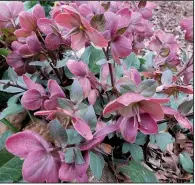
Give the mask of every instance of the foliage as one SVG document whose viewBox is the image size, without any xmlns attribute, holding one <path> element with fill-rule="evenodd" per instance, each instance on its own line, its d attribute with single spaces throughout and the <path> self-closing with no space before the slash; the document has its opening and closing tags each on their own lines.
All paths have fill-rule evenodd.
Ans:
<svg viewBox="0 0 195 185">
<path fill-rule="evenodd" d="M 183 134 L 191 142 L 193 127 L 190 118 L 193 114 L 193 56 L 189 57 L 185 52 L 181 55 L 179 43 L 174 35 L 160 30 L 154 30 L 151 22 L 152 12 L 156 5 L 152 2 L 114 1 L 108 2 L 98 1 L 82 2 L 78 1 L 72 2 L 29 1 L 23 2 L 17 1 L 13 2 L 1 2 L 0 9 L 5 13 L 0 14 L 1 45 L 0 54 L 9 66 L 0 80 L 0 96 L 10 95 L 5 97 L 7 104 L 1 107 L 0 119 L 2 124 L 6 128 L 0 136 L 0 161 L 0 180 L 4 182 L 14 182 L 22 180 L 33 183 L 48 182 L 88 182 L 87 170 L 90 169 L 96 178 L 100 180 L 106 163 L 111 167 L 117 180 L 121 173 L 126 176 L 133 182 L 142 182 L 151 183 L 158 182 L 156 168 L 151 165 L 152 170 L 148 169 L 149 158 L 152 148 L 163 155 L 167 152 L 173 156 L 170 146 L 178 144 L 178 135 Z M 179 151 L 179 162 L 186 173 L 193 173 L 191 154 L 187 154 L 183 145 Z M 180 25 L 185 31 L 186 41 L 193 42 L 192 16 L 181 21 Z M 15 121 L 8 118 L 13 115 L 20 114 L 25 111 L 29 115 L 20 129 Z M 177 128 L 172 129 L 174 123 L 179 123 Z M 24 158 L 24 162 L 18 158 Z"/>
</svg>

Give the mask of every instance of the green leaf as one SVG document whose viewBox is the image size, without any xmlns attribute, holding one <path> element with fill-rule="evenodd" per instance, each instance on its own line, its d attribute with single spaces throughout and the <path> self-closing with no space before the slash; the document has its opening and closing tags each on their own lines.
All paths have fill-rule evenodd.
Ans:
<svg viewBox="0 0 195 185">
<path fill-rule="evenodd" d="M 90 153 L 90 168 L 95 177 L 99 180 L 100 180 L 102 176 L 102 172 L 105 164 L 104 158 L 100 155 L 95 154 L 97 153 L 91 152 Z"/>
<path fill-rule="evenodd" d="M 78 164 L 84 164 L 85 162 L 85 161 L 81 153 L 80 149 L 76 147 L 75 149 L 74 147 L 75 158 L 75 162 Z"/>
<path fill-rule="evenodd" d="M 146 97 L 150 97 L 154 95 L 156 91 L 157 86 L 157 82 L 155 80 L 149 79 L 147 80 L 145 80 L 140 83 L 137 89 L 137 93 L 139 93 L 144 96 Z"/>
<path fill-rule="evenodd" d="M 34 62 L 30 62 L 29 65 L 34 66 L 45 67 L 49 66 L 49 62 L 47 61 L 32 61 Z"/>
<path fill-rule="evenodd" d="M 140 61 L 137 57 L 135 53 L 132 52 L 128 57 L 124 59 L 124 61 L 127 67 L 127 69 L 131 69 L 129 68 L 133 67 L 137 69 L 139 69 L 140 65 Z"/>
<path fill-rule="evenodd" d="M 167 130 L 167 123 L 161 123 L 163 124 L 159 124 L 158 127 L 158 131 L 161 132 L 159 131 L 163 131 Z"/>
<path fill-rule="evenodd" d="M 55 67 L 56 68 L 61 68 L 65 66 L 66 66 L 67 60 L 68 62 L 69 57 L 67 57 L 61 60 L 57 61 L 57 63 Z"/>
<path fill-rule="evenodd" d="M 144 159 L 143 150 L 139 145 L 135 144 L 128 143 L 124 143 L 122 148 L 122 152 L 125 153 L 130 152 L 132 157 L 135 161 L 143 161 Z"/>
<path fill-rule="evenodd" d="M 137 133 L 139 134 L 137 134 L 135 143 L 138 145 L 144 145 L 146 143 L 147 139 L 147 135 L 144 134 L 140 132 Z"/>
<path fill-rule="evenodd" d="M 160 148 L 163 152 L 167 149 L 167 145 L 174 142 L 175 140 L 169 133 L 165 132 L 166 133 L 160 133 L 153 135 L 150 136 L 150 138 L 151 142 L 156 143 Z"/>
<path fill-rule="evenodd" d="M 76 104 L 81 102 L 83 99 L 83 91 L 81 86 L 78 80 L 75 79 L 72 85 L 71 84 L 70 97 L 71 101 Z"/>
<path fill-rule="evenodd" d="M 74 151 L 74 147 L 70 147 L 72 148 L 67 148 L 66 152 L 65 153 L 65 162 L 68 163 L 73 163 L 74 161 L 75 156 Z"/>
<path fill-rule="evenodd" d="M 179 161 L 182 166 L 184 170 L 190 173 L 193 173 L 193 166 L 194 168 L 193 162 L 188 153 L 187 152 L 183 152 L 179 154 Z"/>
<path fill-rule="evenodd" d="M 12 135 L 13 133 L 9 130 L 5 132 L 0 136 L 0 151 L 5 147 L 5 143 L 8 137 Z"/>
<path fill-rule="evenodd" d="M 94 16 L 93 16 L 90 22 L 91 26 L 95 29 L 101 32 L 104 31 L 105 31 L 105 21 L 106 23 L 105 19 L 104 14 L 98 14 Z"/>
<path fill-rule="evenodd" d="M 81 59 L 83 61 L 87 63 L 89 67 L 89 68 L 92 72 L 96 74 L 97 73 L 99 73 L 100 69 L 100 65 L 97 65 L 96 62 L 98 62 L 100 60 L 105 58 L 104 54 L 102 50 L 99 50 L 93 47 L 94 46 L 90 46 L 86 48 L 84 53 L 82 54 Z"/>
<path fill-rule="evenodd" d="M 149 170 L 147 169 L 143 166 L 142 166 L 140 162 L 138 162 L 131 160 L 133 161 L 130 161 L 128 165 L 120 168 L 120 171 L 126 175 L 135 183 L 157 183 L 158 181 L 154 174 Z"/>
<path fill-rule="evenodd" d="M 143 63 L 141 67 L 143 71 L 148 71 L 148 69 L 153 67 L 154 63 L 154 52 L 150 51 L 147 51 L 143 58 L 145 61 L 144 65 Z"/>
<path fill-rule="evenodd" d="M 1 55 L 6 57 L 10 52 L 10 51 L 4 48 L 0 48 L 0 55 Z"/>
<path fill-rule="evenodd" d="M 171 70 L 169 69 L 165 71 L 162 73 L 162 75 L 161 80 L 162 84 L 167 85 L 171 84 L 173 79 L 173 74 Z"/>
<path fill-rule="evenodd" d="M 93 131 L 96 127 L 97 119 L 93 106 L 94 105 L 90 105 L 87 110 L 86 114 L 84 115 L 84 119 L 88 124 Z"/>
<path fill-rule="evenodd" d="M 0 120 L 10 115 L 19 113 L 23 111 L 24 109 L 22 105 L 18 104 L 12 104 L 12 105 L 3 110 L 0 115 Z"/>
<path fill-rule="evenodd" d="M 16 84 L 18 76 L 14 70 L 10 67 L 8 69 L 8 73 L 9 79 L 13 82 L 15 83 L 13 84 Z"/>
<path fill-rule="evenodd" d="M 80 144 L 84 138 L 75 130 L 73 129 L 66 129 L 67 134 L 68 138 L 68 143 L 69 145 L 76 144 Z"/>
<path fill-rule="evenodd" d="M 20 94 L 17 94 L 13 96 L 10 98 L 9 99 L 7 103 L 8 106 L 10 106 L 14 104 L 18 104 L 17 103 L 19 99 L 21 95 L 22 96 L 23 93 L 18 93 Z"/>
<path fill-rule="evenodd" d="M 178 106 L 178 109 L 181 113 L 186 114 L 192 109 L 194 101 L 193 103 L 193 99 L 191 100 L 186 100 Z"/>
<path fill-rule="evenodd" d="M 54 121 L 53 119 L 50 123 L 50 132 L 52 136 L 58 143 L 62 148 L 65 148 L 67 145 L 68 141 L 68 137 L 66 131 L 61 124 L 56 118 Z"/>
<path fill-rule="evenodd" d="M 18 181 L 22 176 L 22 166 L 23 162 L 20 158 L 16 157 L 14 157 L 11 153 L 10 155 L 7 151 L 4 151 L 0 152 L 0 182 L 11 182 Z"/>
<path fill-rule="evenodd" d="M 72 108 L 73 104 L 70 100 L 63 98 L 58 98 L 58 102 L 61 108 L 66 109 L 64 110 L 72 111 Z"/>
</svg>

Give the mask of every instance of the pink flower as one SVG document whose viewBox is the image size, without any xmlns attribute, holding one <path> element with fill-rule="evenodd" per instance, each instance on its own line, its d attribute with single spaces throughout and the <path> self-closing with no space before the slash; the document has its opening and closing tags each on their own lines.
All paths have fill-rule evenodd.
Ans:
<svg viewBox="0 0 195 185">
<path fill-rule="evenodd" d="M 84 164 L 76 164 L 76 162 L 72 163 L 65 163 L 64 154 L 63 152 L 61 155 L 62 161 L 63 161 L 59 171 L 59 178 L 63 181 L 67 181 L 69 182 L 76 179 L 78 183 L 79 182 L 88 182 L 87 170 L 89 166 L 90 160 L 89 152 L 85 152 L 84 158 L 85 162 Z"/>
<path fill-rule="evenodd" d="M 177 97 L 177 95 L 181 92 L 188 94 L 193 94 L 193 87 L 191 85 L 187 86 L 178 85 L 174 84 L 170 84 L 172 85 L 162 85 L 157 88 L 157 92 L 162 92 L 169 95 L 169 96 L 173 95 Z"/>
<path fill-rule="evenodd" d="M 45 39 L 45 44 L 47 48 L 51 50 L 55 50 L 58 49 L 62 41 L 62 37 L 59 29 L 53 20 L 51 20 L 46 18 L 42 18 L 38 20 L 37 24 L 39 28 L 43 33 L 47 35 Z"/>
<path fill-rule="evenodd" d="M 156 58 L 155 57 L 156 64 L 161 65 L 167 62 L 171 63 L 172 60 L 177 60 L 176 56 L 179 49 L 179 45 L 176 40 L 173 34 L 168 33 L 164 33 L 162 30 L 159 30 L 155 31 L 155 38 L 152 39 L 149 44 L 148 48 L 153 51 L 156 51 L 157 53 L 158 54 Z"/>
<path fill-rule="evenodd" d="M 122 57 L 123 58 L 128 56 L 131 52 L 131 42 L 124 36 L 117 32 L 120 29 L 118 28 L 124 27 L 125 24 L 127 26 L 129 22 L 127 18 L 131 12 L 130 13 L 128 9 L 123 9 L 115 14 L 111 12 L 105 12 L 104 14 L 106 21 L 106 30 L 103 34 L 106 39 L 110 42 L 111 53 L 115 61 L 119 64 L 121 64 L 120 58 Z M 120 21 L 123 19 L 123 22 Z M 122 22 L 122 26 L 121 24 Z M 125 12 L 122 12 L 123 11 Z"/>
<path fill-rule="evenodd" d="M 80 84 L 83 90 L 84 99 L 85 98 L 89 97 L 88 98 L 90 104 L 94 104 L 98 95 L 99 94 L 97 90 L 99 84 L 100 85 L 101 85 L 97 80 L 96 78 L 90 71 L 87 64 L 81 61 L 79 62 L 71 60 L 69 60 L 67 64 L 68 69 L 76 76 L 77 76 Z"/>
<path fill-rule="evenodd" d="M 61 13 L 56 16 L 55 19 L 57 23 L 61 26 L 65 27 L 66 29 L 70 31 L 68 35 L 71 35 L 71 47 L 74 49 L 78 50 L 85 46 L 86 41 L 90 41 L 95 45 L 99 47 L 107 47 L 108 43 L 107 42 L 104 38 L 98 31 L 91 27 L 91 26 L 75 9 L 70 6 L 66 5 L 65 5 L 61 7 L 65 12 L 66 13 Z"/>
<path fill-rule="evenodd" d="M 44 140 L 41 136 L 36 133 L 32 131 L 27 130 L 13 135 L 7 139 L 6 143 L 6 147 L 9 152 L 21 158 L 25 159 L 23 164 L 22 171 L 23 177 L 25 181 L 33 183 L 44 182 L 58 182 L 58 173 L 61 163 L 59 154 L 53 150 L 55 148 L 52 148 L 51 144 Z"/>
<path fill-rule="evenodd" d="M 192 132 L 193 128 L 193 127 L 189 120 L 185 117 L 186 116 L 181 114 L 183 113 L 180 113 L 180 112 L 169 107 L 163 106 L 163 110 L 166 115 L 172 116 L 177 120 L 179 124 L 185 128 L 189 129 L 192 133 L 193 131 Z"/>
<path fill-rule="evenodd" d="M 71 107 L 73 107 L 73 104 L 70 108 L 70 110 L 68 110 L 62 109 L 58 107 L 56 109 L 58 110 L 53 110 L 39 111 L 34 113 L 34 115 L 41 116 L 39 115 L 46 116 L 46 115 L 48 116 L 47 119 L 55 119 L 56 117 L 60 117 L 62 119 L 63 117 L 67 117 L 71 118 L 72 123 L 76 131 L 81 135 L 87 140 L 91 140 L 93 137 L 91 130 L 87 123 L 81 118 L 75 115 L 75 112 Z"/>
<path fill-rule="evenodd" d="M 23 75 L 23 79 L 29 90 L 26 91 L 23 95 L 21 100 L 22 104 L 26 109 L 31 110 L 36 110 L 42 107 L 43 108 L 51 110 L 56 108 L 58 105 L 57 97 L 58 98 L 64 98 L 65 96 L 64 92 L 62 91 L 60 87 L 55 80 L 49 80 L 48 83 L 48 87 L 50 94 L 48 100 L 48 96 L 45 91 L 45 90 L 41 85 L 34 82 L 27 76 L 25 75 Z"/>
<path fill-rule="evenodd" d="M 159 120 L 163 119 L 164 115 L 163 109 L 162 108 L 160 104 L 162 103 L 166 103 L 170 100 L 168 99 L 146 98 L 143 96 L 138 94 L 132 93 L 127 93 L 112 101 L 108 104 L 106 106 L 103 111 L 103 115 L 105 115 L 113 112 L 117 110 L 121 116 L 118 121 L 120 122 L 120 129 L 121 133 L 126 141 L 133 143 L 135 141 L 138 130 L 138 129 L 145 134 L 153 134 L 157 132 L 158 128 L 157 124 L 155 120 Z"/>
<path fill-rule="evenodd" d="M 185 39 L 189 41 L 192 41 L 193 43 L 193 16 L 183 19 L 180 23 L 180 26 L 186 31 L 185 35 Z"/>
<path fill-rule="evenodd" d="M 15 28 L 15 21 L 20 13 L 24 10 L 24 6 L 22 2 L 19 2 L 15 1 L 17 2 L 12 1 L 14 2 L 5 3 L 1 2 L 0 5 L 0 27 L 3 28 L 8 27 L 12 27 L 14 26 Z"/>
</svg>

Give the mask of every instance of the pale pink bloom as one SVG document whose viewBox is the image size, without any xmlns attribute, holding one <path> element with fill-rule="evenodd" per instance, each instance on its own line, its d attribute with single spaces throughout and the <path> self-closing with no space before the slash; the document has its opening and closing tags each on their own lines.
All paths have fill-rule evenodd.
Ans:
<svg viewBox="0 0 195 185">
<path fill-rule="evenodd" d="M 71 47 L 74 49 L 78 50 L 85 46 L 85 44 L 88 40 L 98 47 L 107 47 L 108 43 L 107 42 L 104 38 L 98 31 L 91 27 L 91 26 L 76 10 L 72 7 L 67 5 L 63 5 L 65 6 L 62 6 L 62 10 L 66 12 L 65 13 L 61 13 L 57 15 L 56 15 L 55 19 L 57 23 L 58 24 L 63 27 L 70 31 L 69 32 L 67 36 L 70 36 L 71 34 Z"/>
<path fill-rule="evenodd" d="M 147 98 L 139 94 L 131 93 L 127 93 L 114 100 L 107 104 L 103 111 L 103 115 L 109 114 L 115 111 L 118 111 L 121 116 L 118 121 L 120 122 L 120 129 L 121 133 L 125 140 L 132 143 L 135 141 L 138 130 L 138 129 L 145 134 L 153 134 L 157 132 L 158 131 L 158 127 L 156 121 L 156 120 L 160 120 L 164 118 L 164 113 L 161 105 L 162 103 L 166 103 L 170 100 L 169 99 Z"/>
<path fill-rule="evenodd" d="M 25 159 L 23 164 L 22 171 L 23 177 L 25 181 L 33 183 L 47 182 L 51 183 L 54 182 L 58 182 L 58 173 L 61 163 L 59 154 L 55 151 L 51 144 L 44 140 L 41 136 L 34 132 L 29 130 L 27 130 L 13 135 L 8 138 L 6 142 L 6 149 L 11 153 L 21 158 Z"/>
<path fill-rule="evenodd" d="M 61 153 L 62 164 L 59 170 L 59 177 L 62 181 L 66 181 L 70 182 L 74 180 L 77 180 L 77 182 L 88 182 L 87 170 L 89 166 L 90 162 L 90 158 L 88 150 L 86 153 L 85 151 L 84 157 L 85 163 L 83 164 L 76 164 L 76 162 L 71 163 L 67 163 L 65 162 L 64 153 Z"/>
<path fill-rule="evenodd" d="M 62 108 L 57 107 L 56 110 L 50 110 L 34 112 L 36 113 L 33 115 L 44 116 L 48 116 L 47 119 L 51 119 L 51 120 L 56 118 L 57 117 L 64 118 L 62 117 L 67 117 L 71 118 L 71 119 L 73 126 L 77 132 L 81 135 L 87 140 L 91 140 L 93 137 L 91 130 L 87 123 L 81 118 L 75 115 L 75 111 L 74 110 L 70 108 L 70 110 L 60 109 Z"/>
<path fill-rule="evenodd" d="M 94 104 L 99 93 L 98 93 L 97 89 L 99 85 L 101 85 L 97 80 L 95 76 L 93 74 L 89 69 L 87 64 L 81 61 L 79 62 L 71 60 L 70 59 L 67 63 L 67 66 L 68 68 L 71 72 L 73 74 L 76 76 L 77 76 L 79 82 L 83 90 L 83 92 L 84 98 L 88 98 L 90 104 Z"/>
<path fill-rule="evenodd" d="M 12 1 L 7 3 L 1 2 L 0 5 L 0 27 L 2 28 L 9 27 L 13 27 L 15 23 L 15 21 L 20 13 L 24 10 L 24 6 L 22 2 Z"/>
<path fill-rule="evenodd" d="M 185 39 L 189 41 L 192 41 L 193 43 L 193 16 L 183 19 L 180 23 L 180 26 L 186 31 L 185 34 Z"/>
</svg>

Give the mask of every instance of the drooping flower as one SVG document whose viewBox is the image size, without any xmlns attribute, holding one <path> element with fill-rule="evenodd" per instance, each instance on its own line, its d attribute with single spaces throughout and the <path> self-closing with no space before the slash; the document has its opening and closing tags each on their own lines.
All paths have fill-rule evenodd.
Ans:
<svg viewBox="0 0 195 185">
<path fill-rule="evenodd" d="M 121 133 L 125 140 L 132 143 L 135 141 L 138 130 L 138 129 L 145 134 L 153 134 L 157 132 L 158 131 L 158 127 L 156 121 L 156 120 L 160 120 L 164 118 L 164 113 L 162 108 L 161 103 L 166 103 L 170 100 L 169 99 L 147 98 L 139 94 L 131 93 L 127 93 L 114 100 L 107 104 L 103 111 L 103 115 L 105 115 L 111 113 L 115 111 L 118 111 L 121 116 L 119 119 L 120 123 L 120 129 Z"/>
<path fill-rule="evenodd" d="M 6 147 L 9 152 L 21 158 L 25 159 L 23 164 L 22 171 L 23 177 L 25 181 L 33 183 L 47 182 L 51 183 L 54 182 L 58 182 L 58 174 L 61 163 L 59 154 L 52 148 L 51 144 L 46 141 L 38 134 L 32 131 L 28 130 L 21 132 L 13 135 L 8 138 L 6 142 Z"/>
<path fill-rule="evenodd" d="M 83 164 L 78 164 L 75 162 L 71 163 L 67 163 L 65 162 L 64 153 L 61 153 L 62 164 L 59 170 L 59 177 L 62 181 L 66 181 L 70 182 L 74 180 L 77 180 L 77 182 L 88 182 L 88 178 L 87 173 L 86 173 L 89 166 L 90 160 L 89 151 L 85 152 L 84 157 L 83 156 L 85 163 Z"/>
<path fill-rule="evenodd" d="M 97 89 L 99 85 L 101 85 L 97 80 L 95 76 L 91 73 L 86 63 L 82 62 L 83 61 L 78 62 L 76 61 L 70 60 L 67 62 L 67 66 L 70 71 L 76 76 L 78 77 L 78 80 L 83 90 L 84 99 L 85 98 L 89 97 L 88 98 L 90 104 L 94 104 L 99 93 L 98 93 Z"/>
<path fill-rule="evenodd" d="M 91 26 L 76 10 L 72 7 L 67 5 L 63 5 L 65 6 L 62 6 L 62 10 L 66 13 L 61 13 L 57 15 L 56 15 L 55 19 L 57 23 L 58 24 L 63 27 L 70 31 L 69 32 L 68 36 L 71 36 L 71 47 L 76 50 L 78 50 L 85 46 L 86 41 L 88 41 L 88 40 L 98 47 L 107 47 L 108 43 L 107 42 L 104 38 L 98 31 L 91 27 Z"/>
<path fill-rule="evenodd" d="M 15 2 L 14 1 L 6 3 L 2 2 L 0 4 L 0 27 L 3 28 L 11 27 L 15 27 L 15 21 L 20 13 L 24 10 L 24 6 L 22 2 L 17 2 L 17 1 Z"/>
<path fill-rule="evenodd" d="M 149 43 L 149 44 L 148 48 L 153 51 L 156 51 L 157 53 L 157 55 L 155 59 L 156 63 L 156 65 L 162 65 L 166 62 L 173 63 L 171 62 L 177 60 L 177 53 L 179 49 L 179 45 L 176 40 L 173 34 L 168 33 L 164 33 L 162 30 L 158 30 L 156 31 L 155 32 L 155 38 L 152 39 Z"/>
<path fill-rule="evenodd" d="M 185 39 L 189 41 L 193 42 L 193 16 L 183 19 L 180 23 L 180 26 L 186 31 L 185 34 Z"/>
<path fill-rule="evenodd" d="M 91 130 L 87 123 L 81 118 L 76 115 L 75 112 L 71 107 L 73 107 L 72 105 L 68 110 L 62 109 L 58 107 L 54 110 L 48 110 L 35 112 L 34 115 L 41 116 L 46 116 L 48 117 L 46 118 L 51 120 L 56 118 L 56 117 L 60 119 L 69 117 L 71 120 L 73 126 L 77 132 L 81 135 L 87 140 L 91 140 L 93 137 Z"/>
</svg>

